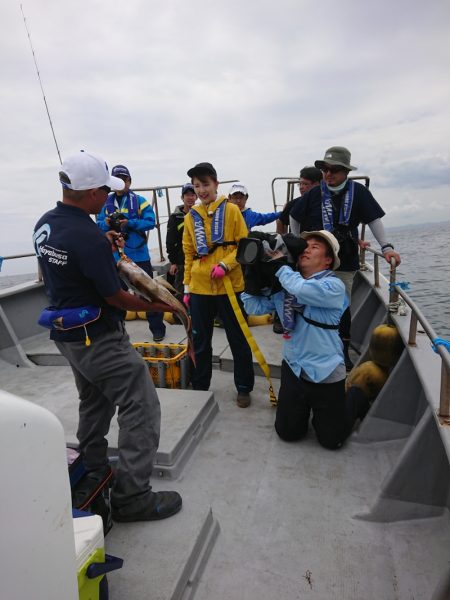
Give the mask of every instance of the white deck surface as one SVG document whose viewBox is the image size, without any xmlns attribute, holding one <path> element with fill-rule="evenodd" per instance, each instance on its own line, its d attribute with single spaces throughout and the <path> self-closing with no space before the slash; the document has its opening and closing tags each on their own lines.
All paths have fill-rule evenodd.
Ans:
<svg viewBox="0 0 450 600">
<path fill-rule="evenodd" d="M 447 513 L 438 518 L 390 524 L 380 524 L 353 518 L 367 511 L 403 443 L 397 442 L 359 445 L 351 441 L 339 452 L 331 452 L 319 447 L 311 430 L 305 441 L 291 444 L 280 441 L 273 430 L 274 410 L 269 403 L 265 378 L 257 378 L 252 404 L 247 410 L 235 406 L 235 394 L 231 373 L 214 370 L 211 389 L 220 408 L 176 481 L 167 482 L 154 479 L 154 489 L 176 489 L 182 494 L 184 505 L 180 513 L 167 521 L 144 524 L 116 524 L 106 539 L 106 550 L 125 559 L 124 569 L 108 576 L 111 600 L 165 600 L 169 598 L 187 598 L 195 588 L 195 580 L 181 596 L 185 564 L 193 559 L 195 545 L 205 529 L 204 537 L 215 534 L 210 509 L 220 525 L 220 533 L 199 581 L 195 600 L 290 600 L 297 599 L 328 600 L 428 600 L 441 574 L 447 566 L 450 538 Z M 1 388 L 38 403 L 45 397 L 54 407 L 67 433 L 73 436 L 77 418 L 76 391 L 69 367 L 40 367 L 24 369 L 1 363 L 0 368 Z M 269 328 L 255 328 L 262 347 L 279 358 L 280 336 L 275 336 Z M 178 341 L 183 337 L 180 325 L 169 328 L 167 341 Z M 165 431 L 163 407 L 162 447 L 174 432 Z M 133 338 L 143 335 L 141 325 L 132 322 Z M 217 355 L 222 354 L 223 332 L 219 330 Z M 163 391 L 170 396 L 178 392 Z"/>
</svg>

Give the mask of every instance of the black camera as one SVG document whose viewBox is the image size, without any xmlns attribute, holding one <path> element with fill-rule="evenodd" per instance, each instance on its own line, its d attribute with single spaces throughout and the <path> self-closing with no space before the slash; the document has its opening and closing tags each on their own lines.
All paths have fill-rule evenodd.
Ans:
<svg viewBox="0 0 450 600">
<path fill-rule="evenodd" d="M 118 211 L 114 211 L 116 212 L 112 213 L 108 216 L 109 220 L 109 224 L 110 230 L 114 231 L 118 233 L 122 233 L 121 226 L 121 222 L 125 220 L 126 220 L 126 218 L 123 214 Z M 123 234 L 124 236 L 125 238 L 125 234 Z"/>
<path fill-rule="evenodd" d="M 238 243 L 236 260 L 241 264 L 244 276 L 245 286 L 245 292 L 254 295 L 265 295 L 275 293 L 281 290 L 281 286 L 275 275 L 276 271 L 284 264 L 295 266 L 299 256 L 307 246 L 306 241 L 292 234 L 273 234 L 257 231 L 252 231 L 247 238 L 242 238 Z M 276 258 L 273 257 L 276 252 Z"/>
<path fill-rule="evenodd" d="M 353 236 L 351 231 L 349 227 L 344 225 L 338 225 L 333 228 L 332 232 L 339 244 L 340 250 L 341 255 L 352 255 L 358 248 L 358 241 Z"/>
</svg>

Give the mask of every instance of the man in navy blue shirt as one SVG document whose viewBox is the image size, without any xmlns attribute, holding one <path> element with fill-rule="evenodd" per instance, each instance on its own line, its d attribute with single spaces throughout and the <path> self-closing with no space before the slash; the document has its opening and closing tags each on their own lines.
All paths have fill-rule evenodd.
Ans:
<svg viewBox="0 0 450 600">
<path fill-rule="evenodd" d="M 154 520 L 169 517 L 180 510 L 182 501 L 177 492 L 152 492 L 149 480 L 159 442 L 160 424 L 160 405 L 153 383 L 144 362 L 131 345 L 123 323 L 125 310 L 149 311 L 150 303 L 123 290 L 117 272 L 110 242 L 120 234 L 112 233 L 104 235 L 89 215 L 99 213 L 111 189 L 123 189 L 123 180 L 110 176 L 105 160 L 81 151 L 63 162 L 59 175 L 64 199 L 56 207 L 43 215 L 36 225 L 33 238 L 51 308 L 60 319 L 52 322 L 50 337 L 71 366 L 80 398 L 78 437 L 80 450 L 88 475 L 94 484 L 109 471 L 106 436 L 113 416 L 118 407 L 119 441 L 119 461 L 111 497 L 114 519 L 118 521 Z M 76 319 L 69 329 L 62 324 L 66 316 Z M 152 303 L 152 308 L 161 311 L 169 309 L 165 304 Z M 93 319 L 85 318 L 93 311 L 97 313 Z"/>
<path fill-rule="evenodd" d="M 333 233 L 340 243 L 340 268 L 335 273 L 345 284 L 347 294 L 350 300 L 354 275 L 359 268 L 358 243 L 358 226 L 362 223 L 367 224 L 380 245 L 385 258 L 389 264 L 392 257 L 400 265 L 400 257 L 391 243 L 386 241 L 385 231 L 381 219 L 385 214 L 368 189 L 361 184 L 348 179 L 349 172 L 357 168 L 350 164 L 351 155 L 348 149 L 337 145 L 328 149 L 325 153 L 324 159 L 315 161 L 315 167 L 321 169 L 324 178 L 320 185 L 313 188 L 294 202 L 289 215 L 299 223 L 300 231 L 325 230 Z M 341 319 L 340 333 L 343 341 L 346 369 L 350 370 L 353 365 L 349 354 L 351 317 L 349 307 Z"/>
</svg>

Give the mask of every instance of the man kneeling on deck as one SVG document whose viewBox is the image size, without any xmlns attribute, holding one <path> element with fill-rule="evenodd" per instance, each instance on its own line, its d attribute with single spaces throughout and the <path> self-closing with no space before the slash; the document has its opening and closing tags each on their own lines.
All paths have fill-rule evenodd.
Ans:
<svg viewBox="0 0 450 600">
<path fill-rule="evenodd" d="M 274 428 L 284 441 L 296 441 L 302 439 L 307 433 L 311 409 L 313 414 L 312 423 L 320 444 L 329 449 L 339 449 L 349 434 L 355 420 L 364 411 L 346 405 L 345 386 L 346 372 L 342 344 L 338 331 L 340 319 L 348 304 L 344 284 L 332 272 L 339 267 L 339 245 L 332 233 L 325 231 L 315 231 L 301 234 L 307 245 L 297 260 L 298 272 L 286 265 L 287 258 L 279 252 L 272 252 L 273 272 L 283 289 L 269 296 L 241 295 L 248 314 L 263 314 L 276 309 L 285 328 L 285 340 L 281 370 L 281 384 Z"/>
</svg>

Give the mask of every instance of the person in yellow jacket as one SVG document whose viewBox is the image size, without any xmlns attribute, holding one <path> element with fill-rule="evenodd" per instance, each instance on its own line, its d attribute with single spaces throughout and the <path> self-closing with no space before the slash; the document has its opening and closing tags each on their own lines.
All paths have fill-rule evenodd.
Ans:
<svg viewBox="0 0 450 600">
<path fill-rule="evenodd" d="M 247 236 L 248 231 L 240 210 L 236 205 L 228 202 L 225 196 L 218 197 L 218 182 L 216 170 L 210 163 L 199 163 L 187 172 L 201 203 L 192 207 L 185 219 L 183 238 L 183 250 L 185 255 L 184 294 L 184 302 L 189 307 L 192 320 L 196 366 L 192 371 L 191 378 L 193 389 L 200 390 L 209 390 L 212 373 L 212 338 L 215 315 L 221 318 L 234 360 L 234 378 L 237 391 L 237 405 L 243 408 L 250 406 L 250 396 L 254 383 L 254 374 L 251 350 L 241 329 L 226 292 L 223 280 L 224 276 L 229 278 L 240 305 L 240 293 L 245 287 L 241 268 L 236 259 L 237 244 L 240 239 Z"/>
</svg>

